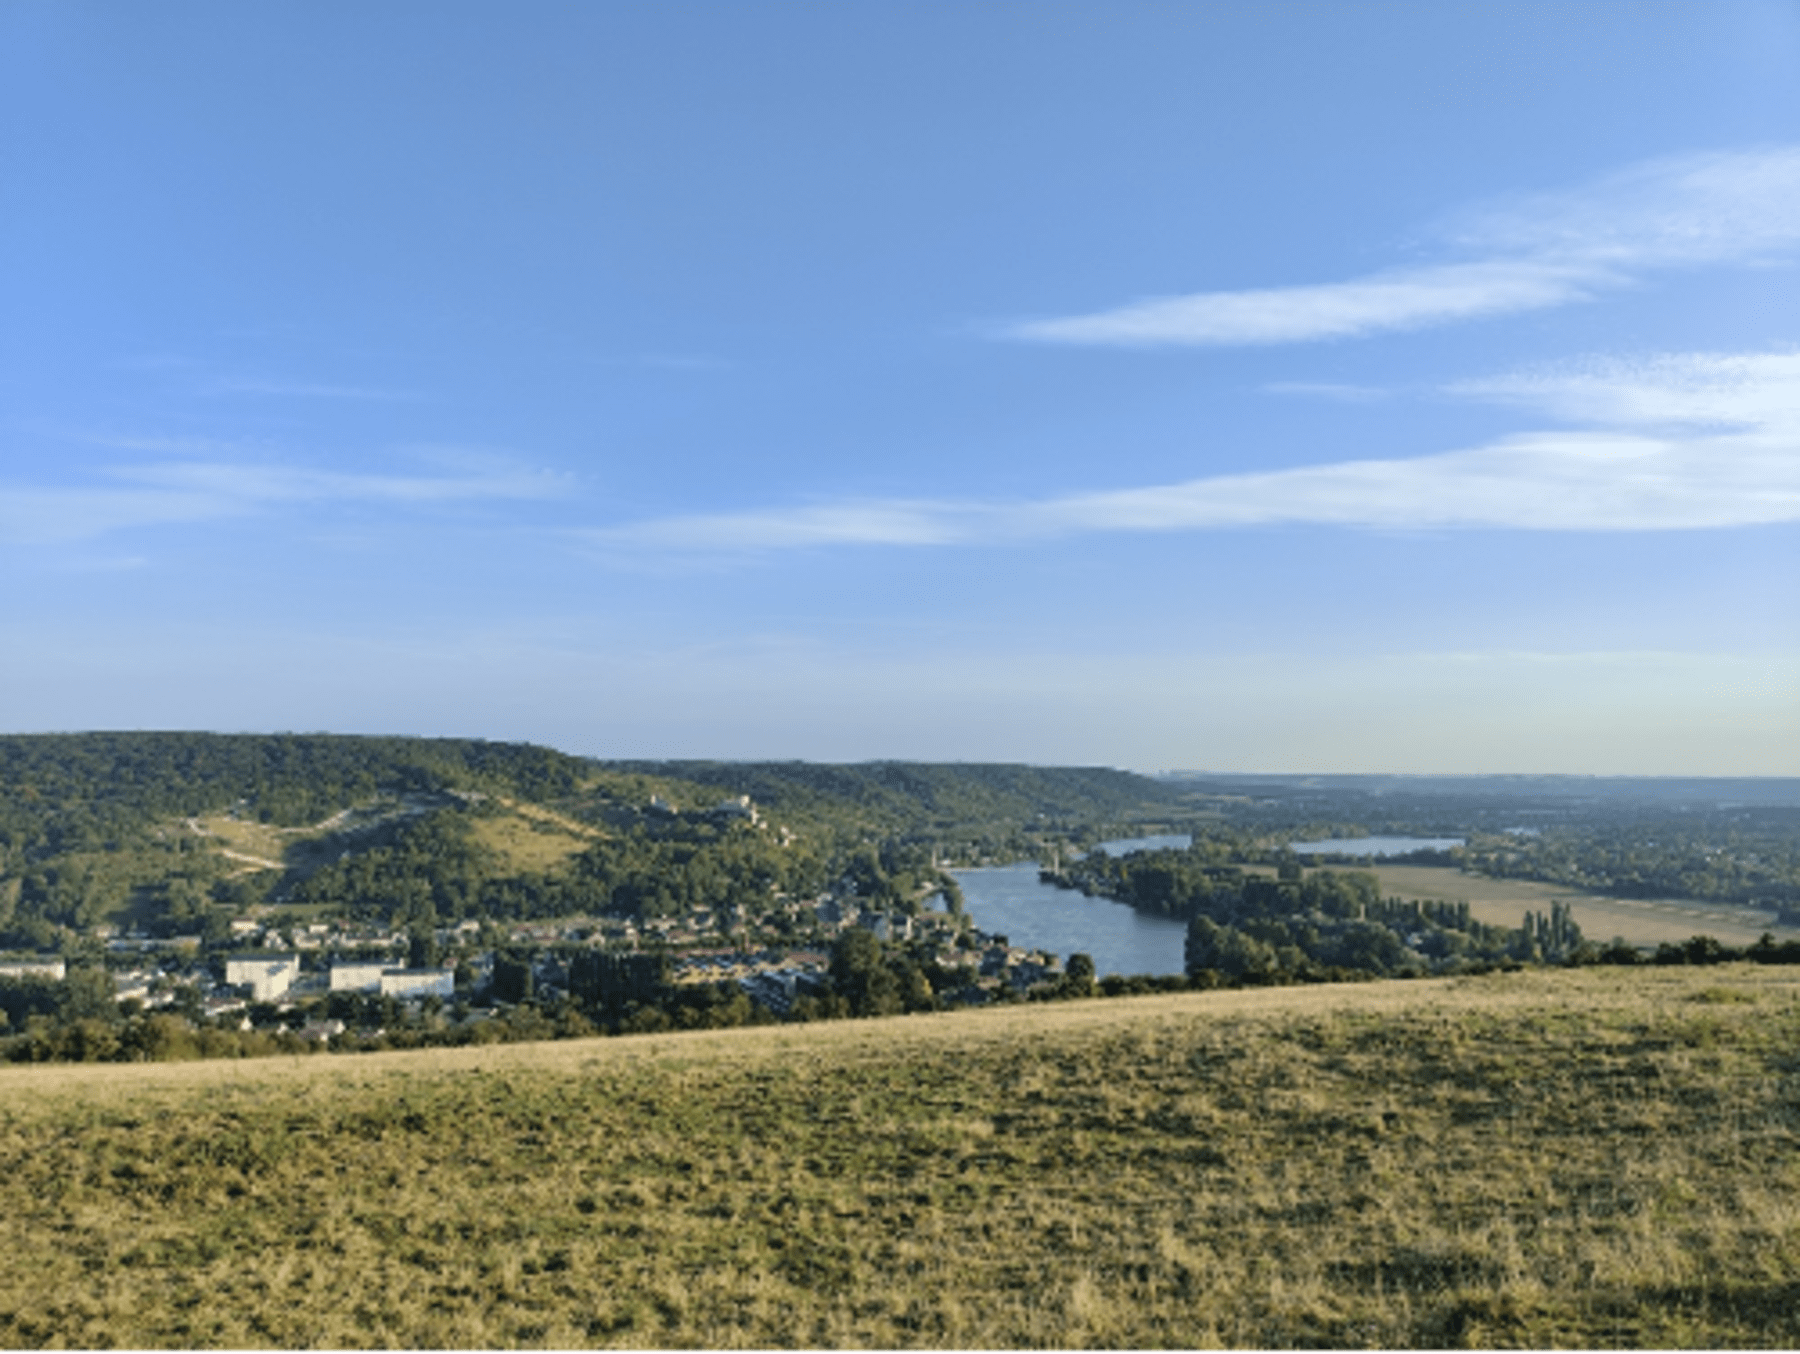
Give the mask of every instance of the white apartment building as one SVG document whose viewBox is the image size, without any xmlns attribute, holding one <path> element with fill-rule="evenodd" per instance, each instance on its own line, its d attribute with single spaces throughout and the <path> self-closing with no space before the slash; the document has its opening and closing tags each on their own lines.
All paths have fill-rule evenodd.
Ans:
<svg viewBox="0 0 1800 1354">
<path fill-rule="evenodd" d="M 250 952 L 229 956 L 226 961 L 225 982 L 230 985 L 245 985 L 250 987 L 252 1000 L 265 1002 L 274 1000 L 286 994 L 300 974 L 300 960 L 298 954 L 289 952 Z"/>
</svg>

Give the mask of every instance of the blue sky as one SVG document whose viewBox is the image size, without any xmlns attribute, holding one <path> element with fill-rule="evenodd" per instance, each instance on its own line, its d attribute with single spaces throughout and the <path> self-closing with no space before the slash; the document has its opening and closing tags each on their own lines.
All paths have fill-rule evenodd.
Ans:
<svg viewBox="0 0 1800 1354">
<path fill-rule="evenodd" d="M 998 759 L 1220 770 L 1800 774 L 1800 4 L 790 3 L 12 3 L 0 12 L 0 717 L 9 731 L 136 727 L 393 732 L 529 739 L 600 756 Z"/>
</svg>

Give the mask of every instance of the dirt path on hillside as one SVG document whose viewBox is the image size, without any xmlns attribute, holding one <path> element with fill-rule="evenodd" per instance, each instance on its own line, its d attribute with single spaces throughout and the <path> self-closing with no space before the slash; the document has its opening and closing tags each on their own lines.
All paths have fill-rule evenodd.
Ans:
<svg viewBox="0 0 1800 1354">
<path fill-rule="evenodd" d="M 287 868 L 280 862 L 224 848 L 219 848 L 219 854 L 230 859 L 244 862 L 262 869 L 281 870 Z"/>
</svg>

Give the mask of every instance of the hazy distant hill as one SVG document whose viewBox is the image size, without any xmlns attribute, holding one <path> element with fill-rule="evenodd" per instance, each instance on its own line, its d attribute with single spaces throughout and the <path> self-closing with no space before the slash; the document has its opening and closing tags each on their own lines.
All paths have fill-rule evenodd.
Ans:
<svg viewBox="0 0 1800 1354">
<path fill-rule="evenodd" d="M 0 736 L 0 842 L 16 845 L 20 834 L 46 830 L 83 838 L 130 829 L 156 818 L 205 812 L 242 801 L 250 816 L 289 827 L 313 821 L 373 794 L 449 786 L 506 790 L 534 800 L 572 792 L 581 781 L 585 761 L 543 747 L 473 740 L 309 734 L 246 735 L 181 732 L 97 732 L 91 733 Z"/>
<path fill-rule="evenodd" d="M 808 814 L 826 813 L 840 823 L 873 831 L 933 834 L 953 833 L 966 825 L 995 822 L 1065 829 L 1102 822 L 1128 823 L 1147 816 L 1166 815 L 1183 806 L 1185 787 L 1124 771 L 1100 767 L 1042 767 L 1019 764 L 874 762 L 847 764 L 683 760 L 604 762 L 611 769 L 667 777 L 719 788 L 729 794 L 748 794 L 771 809 Z"/>
<path fill-rule="evenodd" d="M 1292 799 L 1347 799 L 1361 796 L 1372 802 L 1391 801 L 1477 802 L 1606 805 L 1626 804 L 1699 807 L 1768 806 L 1800 807 L 1800 777 L 1591 776 L 1585 775 L 1512 774 L 1436 775 L 1352 774 L 1283 775 L 1169 771 L 1156 777 L 1162 783 L 1191 792 L 1228 795 L 1269 795 Z"/>
<path fill-rule="evenodd" d="M 159 819 L 239 806 L 246 816 L 279 826 L 303 826 L 376 794 L 456 788 L 505 793 L 536 802 L 576 795 L 598 778 L 655 777 L 751 796 L 767 806 L 835 817 L 876 832 L 946 829 L 996 819 L 1026 827 L 1042 819 L 1065 823 L 1121 818 L 1180 801 L 1180 790 L 1149 778 L 1111 769 L 889 762 L 831 765 L 798 762 L 598 761 L 528 744 L 476 740 L 313 734 L 250 735 L 177 732 L 99 732 L 0 736 L 0 869 L 11 851 L 98 846 Z"/>
</svg>

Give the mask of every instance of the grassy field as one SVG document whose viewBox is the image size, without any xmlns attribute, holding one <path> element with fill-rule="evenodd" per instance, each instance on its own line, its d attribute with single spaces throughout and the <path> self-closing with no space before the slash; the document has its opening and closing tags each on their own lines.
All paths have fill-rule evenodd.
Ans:
<svg viewBox="0 0 1800 1354">
<path fill-rule="evenodd" d="M 595 829 L 538 806 L 502 799 L 501 803 L 509 812 L 504 815 L 477 819 L 472 826 L 476 840 L 498 853 L 510 870 L 522 872 L 552 872 L 566 864 L 570 858 L 589 847 L 603 834 Z"/>
<path fill-rule="evenodd" d="M 1176 995 L 706 1034 L 240 1063 L 5 1069 L 0 1127 L 1 1345 L 169 1346 L 1207 1346 L 1796 1346 L 1800 1336 L 1800 973 L 1728 965 L 1705 969 L 1538 971 L 1449 980 Z"/>
<path fill-rule="evenodd" d="M 1800 937 L 1800 929 L 1777 926 L 1771 913 L 1733 906 L 1714 906 L 1690 900 L 1630 900 L 1599 896 L 1538 881 L 1490 878 L 1441 867 L 1377 863 L 1369 867 L 1380 878 L 1383 896 L 1467 901 L 1476 920 L 1512 928 L 1520 925 L 1524 910 L 1545 913 L 1553 899 L 1568 904 L 1585 937 L 1603 945 L 1618 937 L 1633 945 L 1680 944 L 1696 934 L 1709 935 L 1734 948 L 1753 944 L 1766 930 L 1781 940 Z"/>
<path fill-rule="evenodd" d="M 282 865 L 288 845 L 295 834 L 257 822 L 237 819 L 220 815 L 190 820 L 198 826 L 202 835 L 216 840 L 216 844 L 240 856 L 267 862 L 276 869 Z"/>
</svg>

